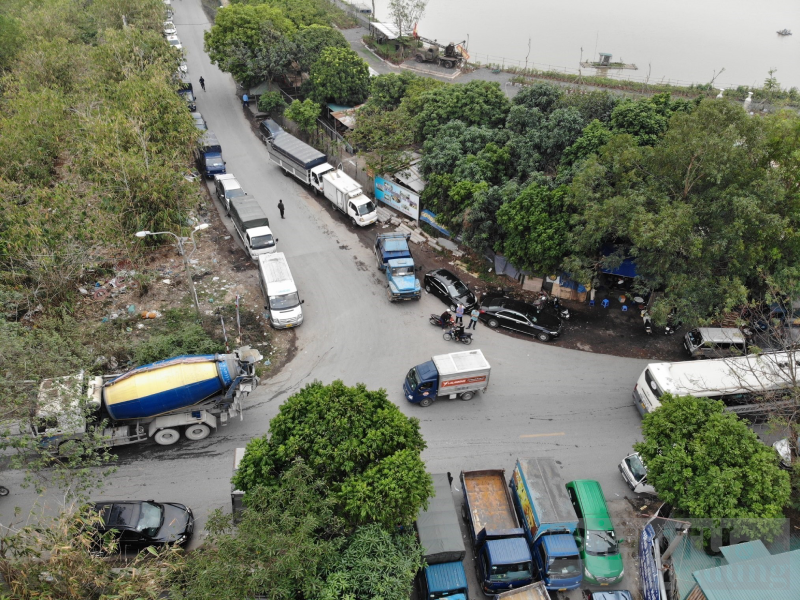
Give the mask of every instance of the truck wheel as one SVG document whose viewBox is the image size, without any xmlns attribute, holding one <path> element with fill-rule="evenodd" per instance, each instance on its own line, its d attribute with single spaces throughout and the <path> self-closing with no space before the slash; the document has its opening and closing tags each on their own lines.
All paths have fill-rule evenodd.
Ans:
<svg viewBox="0 0 800 600">
<path fill-rule="evenodd" d="M 422 55 L 421 54 L 417 54 L 415 57 L 416 62 L 419 63 L 423 63 L 424 61 L 424 59 Z"/>
<path fill-rule="evenodd" d="M 470 400 L 474 397 L 474 393 L 469 391 L 463 393 L 460 398 L 461 400 L 466 401 Z"/>
<path fill-rule="evenodd" d="M 443 339 L 446 341 L 451 341 L 452 339 L 452 334 L 449 332 L 447 332 L 443 334 Z"/>
<path fill-rule="evenodd" d="M 391 290 L 391 288 L 387 285 L 386 291 L 387 289 L 387 296 L 390 302 L 395 302 L 395 300 L 392 295 Z"/>
<path fill-rule="evenodd" d="M 166 446 L 171 445 L 177 442 L 180 438 L 180 433 L 176 429 L 167 428 L 159 430 L 155 435 L 154 439 L 157 444 Z"/>
<path fill-rule="evenodd" d="M 427 407 L 431 405 L 433 401 L 429 398 L 425 398 L 418 404 L 423 407 Z"/>
<path fill-rule="evenodd" d="M 355 227 L 359 226 L 358 225 L 354 217 L 350 217 L 351 224 Z"/>
<path fill-rule="evenodd" d="M 209 436 L 211 432 L 211 428 L 205 424 L 200 423 L 188 426 L 187 426 L 184 433 L 187 439 L 194 441 L 198 441 L 204 439 Z"/>
<path fill-rule="evenodd" d="M 537 339 L 538 339 L 543 342 L 546 342 L 550 341 L 550 335 L 544 332 L 541 332 L 537 334 Z"/>
<path fill-rule="evenodd" d="M 288 170 L 284 169 L 283 172 L 284 175 L 288 177 L 291 175 Z"/>
<path fill-rule="evenodd" d="M 318 188 L 312 184 L 312 188 L 315 196 L 319 197 L 320 192 Z"/>
<path fill-rule="evenodd" d="M 495 329 L 499 327 L 499 323 L 496 319 L 492 318 L 487 321 L 487 325 L 491 328 Z"/>
<path fill-rule="evenodd" d="M 444 63 L 444 67 L 448 69 L 450 69 L 454 67 L 454 63 L 450 61 L 445 61 Z"/>
</svg>

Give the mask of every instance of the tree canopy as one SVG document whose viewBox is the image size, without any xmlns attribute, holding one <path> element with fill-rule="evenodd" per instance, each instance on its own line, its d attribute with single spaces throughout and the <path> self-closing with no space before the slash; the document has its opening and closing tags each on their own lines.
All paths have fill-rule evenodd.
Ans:
<svg viewBox="0 0 800 600">
<path fill-rule="evenodd" d="M 368 99 L 370 80 L 368 64 L 355 53 L 351 48 L 327 47 L 320 54 L 318 59 L 312 66 L 310 72 L 310 80 L 313 86 L 312 97 L 319 103 L 333 102 L 339 104 L 350 106 L 359 104 Z"/>
<path fill-rule="evenodd" d="M 744 422 L 735 415 L 725 411 L 722 402 L 688 396 L 674 397 L 667 394 L 660 398 L 662 406 L 651 414 L 645 415 L 642 426 L 644 440 L 633 446 L 640 453 L 648 469 L 648 480 L 656 489 L 661 499 L 671 504 L 689 518 L 710 519 L 717 525 L 725 518 L 727 526 L 742 534 L 757 538 L 776 534 L 790 493 L 789 475 L 779 468 L 777 455 L 772 448 L 763 444 Z"/>
<path fill-rule="evenodd" d="M 260 485 L 275 486 L 283 472 L 298 458 L 302 458 L 315 475 L 325 483 L 327 491 L 336 501 L 343 514 L 351 524 L 378 522 L 388 527 L 411 523 L 432 492 L 432 481 L 426 471 L 419 455 L 426 445 L 420 434 L 418 420 L 406 417 L 387 398 L 384 390 L 370 391 L 362 384 L 348 388 L 340 380 L 327 385 L 316 382 L 308 385 L 282 405 L 278 415 L 271 420 L 269 435 L 250 441 L 234 480 L 235 485 L 246 492 Z"/>
</svg>

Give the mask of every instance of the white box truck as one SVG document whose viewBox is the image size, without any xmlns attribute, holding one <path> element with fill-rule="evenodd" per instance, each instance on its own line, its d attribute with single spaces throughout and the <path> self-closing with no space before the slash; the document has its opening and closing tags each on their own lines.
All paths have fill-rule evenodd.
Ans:
<svg viewBox="0 0 800 600">
<path fill-rule="evenodd" d="M 274 328 L 281 329 L 299 326 L 304 319 L 301 305 L 305 302 L 299 298 L 299 294 L 284 254 L 280 253 L 259 256 L 259 276 L 266 303 L 265 307 L 270 325 Z"/>
<path fill-rule="evenodd" d="M 263 210 L 255 199 L 244 198 L 231 199 L 230 215 L 234 228 L 239 236 L 249 256 L 254 259 L 261 255 L 276 252 L 278 239 L 274 237 L 269 225 L 269 221 Z"/>
<path fill-rule="evenodd" d="M 424 407 L 428 406 L 439 397 L 459 398 L 463 400 L 471 400 L 477 391 L 485 392 L 488 386 L 491 367 L 480 350 L 467 351 L 435 356 L 431 360 L 414 367 L 409 371 L 403 385 L 404 393 L 408 401 Z"/>
<path fill-rule="evenodd" d="M 324 173 L 321 178 L 322 190 L 325 197 L 332 202 L 333 206 L 348 217 L 355 226 L 367 226 L 377 221 L 376 204 L 363 193 L 362 186 L 342 171 L 337 169 Z"/>
</svg>

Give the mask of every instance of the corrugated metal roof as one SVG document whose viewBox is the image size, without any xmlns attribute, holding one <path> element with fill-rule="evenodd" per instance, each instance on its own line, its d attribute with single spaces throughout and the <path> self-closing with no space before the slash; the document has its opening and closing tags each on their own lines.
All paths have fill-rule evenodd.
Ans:
<svg viewBox="0 0 800 600">
<path fill-rule="evenodd" d="M 487 542 L 493 564 L 512 564 L 531 560 L 530 550 L 525 539 L 521 538 L 500 539 Z"/>
<path fill-rule="evenodd" d="M 800 596 L 800 551 L 792 551 L 694 572 L 693 577 L 708 600 L 797 600 Z"/>
<path fill-rule="evenodd" d="M 459 561 L 428 566 L 425 570 L 428 581 L 430 594 L 445 592 L 462 589 L 466 592 L 468 585 L 465 573 L 463 568 L 463 564 Z"/>
<path fill-rule="evenodd" d="M 544 544 L 550 556 L 573 556 L 576 552 L 576 544 L 574 539 L 571 534 L 556 534 L 552 535 L 548 535 L 544 537 Z"/>
<path fill-rule="evenodd" d="M 723 555 L 729 564 L 755 559 L 761 559 L 771 556 L 763 542 L 759 540 L 754 541 L 721 547 L 720 549 Z"/>
</svg>

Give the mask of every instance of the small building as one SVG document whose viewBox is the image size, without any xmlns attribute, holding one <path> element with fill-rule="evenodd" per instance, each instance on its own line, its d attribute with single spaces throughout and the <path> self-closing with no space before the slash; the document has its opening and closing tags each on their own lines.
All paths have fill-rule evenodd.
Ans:
<svg viewBox="0 0 800 600">
<path fill-rule="evenodd" d="M 397 29 L 394 25 L 375 21 L 370 24 L 370 35 L 379 43 L 385 43 L 389 41 L 396 40 L 400 37 L 399 31 Z"/>
</svg>

